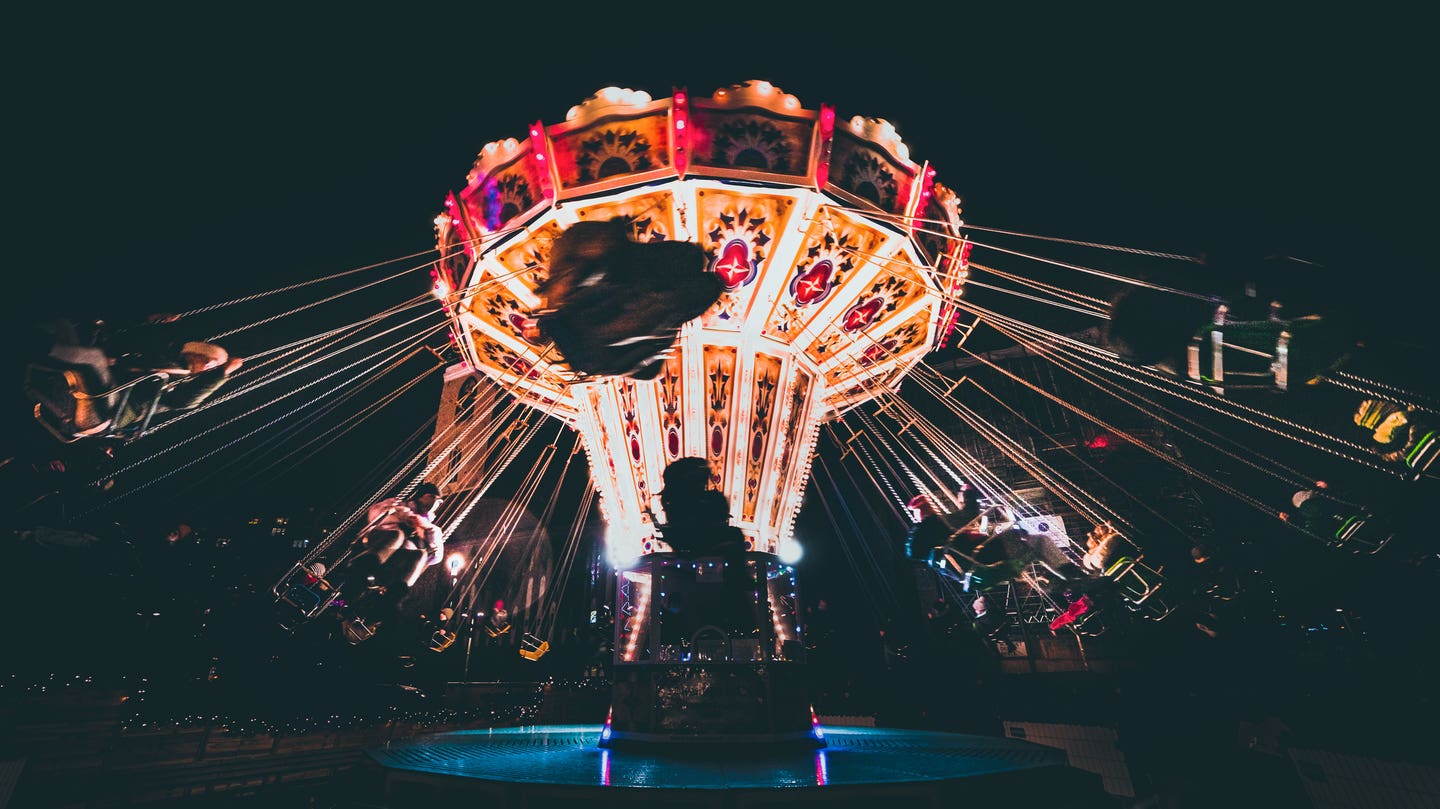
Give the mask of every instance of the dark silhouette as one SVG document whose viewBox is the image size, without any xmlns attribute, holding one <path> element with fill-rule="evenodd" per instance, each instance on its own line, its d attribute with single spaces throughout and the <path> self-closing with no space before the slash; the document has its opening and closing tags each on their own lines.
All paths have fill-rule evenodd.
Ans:
<svg viewBox="0 0 1440 809">
<path fill-rule="evenodd" d="M 700 555 L 717 555 L 736 558 L 746 550 L 744 534 L 730 523 L 729 503 L 724 494 L 709 487 L 711 475 L 708 462 L 701 457 L 680 458 L 667 466 L 663 474 L 664 487 L 659 496 L 667 519 L 662 529 L 665 540 L 676 552 Z"/>
<path fill-rule="evenodd" d="M 703 313 L 718 300 L 723 288 L 719 277 L 705 270 L 709 259 L 700 246 L 686 242 L 639 243 L 630 239 L 630 221 L 620 218 L 604 222 L 579 222 L 558 237 L 550 258 L 548 278 L 535 289 L 545 302 L 545 308 L 538 316 L 541 334 L 552 340 L 567 364 L 575 371 L 595 375 L 621 375 L 653 380 L 662 366 L 664 356 L 674 343 L 683 324 Z"/>
</svg>

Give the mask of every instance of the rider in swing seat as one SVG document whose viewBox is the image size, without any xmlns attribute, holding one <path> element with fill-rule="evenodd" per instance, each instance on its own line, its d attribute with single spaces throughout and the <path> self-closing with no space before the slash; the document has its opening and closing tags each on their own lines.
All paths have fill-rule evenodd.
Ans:
<svg viewBox="0 0 1440 809">
<path fill-rule="evenodd" d="M 101 345 L 82 344 L 73 322 L 61 320 L 41 327 L 51 340 L 42 363 L 32 364 L 26 382 L 31 398 L 37 401 L 37 417 L 45 408 L 59 425 L 55 431 L 70 440 L 100 435 L 123 435 L 146 427 L 153 413 L 193 409 L 216 392 L 244 362 L 213 343 L 188 339 L 173 324 L 181 319 L 176 315 L 151 315 L 146 322 L 119 332 Z"/>
<path fill-rule="evenodd" d="M 700 246 L 687 242 L 662 241 L 646 243 L 632 241 L 630 220 L 618 218 L 603 222 L 581 222 L 571 226 L 556 241 L 550 257 L 548 277 L 535 291 L 545 302 L 537 317 L 540 333 L 551 340 L 572 370 L 589 375 L 621 375 L 643 380 L 655 378 L 663 366 L 663 356 L 674 345 L 683 324 L 707 311 L 719 299 L 724 285 L 715 274 L 707 271 L 708 256 Z"/>
<path fill-rule="evenodd" d="M 359 593 L 341 613 L 346 638 L 354 645 L 372 636 L 380 624 L 397 616 L 403 600 L 426 569 L 439 563 L 444 555 L 443 531 L 433 522 L 440 500 L 438 487 L 429 482 L 422 482 L 408 498 L 394 497 L 379 501 L 369 508 L 370 524 L 356 540 L 360 547 L 359 552 L 341 567 L 341 593 Z"/>
</svg>

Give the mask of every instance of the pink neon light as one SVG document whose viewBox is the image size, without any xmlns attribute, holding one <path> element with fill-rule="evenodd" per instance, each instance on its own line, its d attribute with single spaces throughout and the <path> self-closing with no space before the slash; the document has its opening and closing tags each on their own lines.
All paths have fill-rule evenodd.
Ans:
<svg viewBox="0 0 1440 809">
<path fill-rule="evenodd" d="M 821 104 L 819 129 L 820 141 L 816 162 L 815 175 L 815 185 L 817 190 L 823 190 L 828 182 L 829 167 L 833 142 L 833 138 L 835 114 L 833 107 Z"/>
<path fill-rule="evenodd" d="M 546 154 L 548 147 L 545 136 L 543 123 L 537 121 L 530 127 L 530 137 L 532 152 L 535 159 L 542 194 L 548 199 L 554 199 L 555 192 L 553 179 L 546 163 Z"/>
<path fill-rule="evenodd" d="M 835 142 L 835 108 L 827 104 L 820 104 L 819 109 L 819 153 L 815 155 L 815 190 L 825 191 L 825 183 L 829 183 L 829 149 Z"/>
<path fill-rule="evenodd" d="M 671 146 L 672 152 L 671 159 L 678 176 L 684 177 L 688 169 L 690 146 L 690 129 L 688 125 L 688 108 L 687 95 L 683 89 L 678 89 L 673 92 L 671 109 L 672 121 Z"/>
</svg>

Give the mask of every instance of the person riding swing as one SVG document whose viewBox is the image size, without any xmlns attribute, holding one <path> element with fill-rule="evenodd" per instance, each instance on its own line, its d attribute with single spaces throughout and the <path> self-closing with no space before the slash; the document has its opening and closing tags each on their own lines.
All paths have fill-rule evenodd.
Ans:
<svg viewBox="0 0 1440 809">
<path fill-rule="evenodd" d="M 368 514 L 371 523 L 356 538 L 361 550 L 342 567 L 342 592 L 353 592 L 357 586 L 365 587 L 353 602 L 340 612 L 346 637 L 354 645 L 372 636 L 380 624 L 397 616 L 403 600 L 426 569 L 440 562 L 444 555 L 443 531 L 434 523 L 435 510 L 441 501 L 438 487 L 429 482 L 422 482 L 408 498 L 393 497 L 371 505 Z"/>
</svg>

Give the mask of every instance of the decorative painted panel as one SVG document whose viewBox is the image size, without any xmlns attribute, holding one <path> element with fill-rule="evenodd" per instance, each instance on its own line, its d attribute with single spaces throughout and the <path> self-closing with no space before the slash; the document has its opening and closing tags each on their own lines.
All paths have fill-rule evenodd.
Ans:
<svg viewBox="0 0 1440 809">
<path fill-rule="evenodd" d="M 842 389 L 827 396 L 823 403 L 826 410 L 832 412 L 840 412 L 863 402 L 876 395 L 881 389 L 886 388 L 902 368 L 882 373 L 857 377 L 854 383 L 846 385 Z"/>
<path fill-rule="evenodd" d="M 703 189 L 697 192 L 698 204 L 699 244 L 711 254 L 711 268 L 725 284 L 721 299 L 702 319 L 702 326 L 715 329 L 738 330 L 744 321 L 758 285 L 757 280 L 765 273 L 772 258 L 774 243 L 784 228 L 794 202 L 790 198 L 764 194 L 737 194 Z"/>
<path fill-rule="evenodd" d="M 655 113 L 631 117 L 613 117 L 573 131 L 559 131 L 559 126 L 550 132 L 556 170 L 561 186 L 568 191 L 595 184 L 606 179 L 650 172 L 668 167 L 670 163 L 668 113 L 663 109 Z"/>
<path fill-rule="evenodd" d="M 663 456 L 667 464 L 684 456 L 684 404 L 683 359 L 677 355 L 666 359 L 655 385 L 663 449 Z"/>
<path fill-rule="evenodd" d="M 780 382 L 781 358 L 762 353 L 756 355 L 751 393 L 751 413 L 749 429 L 749 439 L 744 448 L 746 452 L 745 480 L 741 504 L 741 520 L 748 522 L 754 521 L 765 462 L 771 442 L 772 421 L 776 403 L 776 389 Z"/>
<path fill-rule="evenodd" d="M 829 182 L 859 199 L 867 201 L 881 210 L 892 213 L 903 213 L 908 202 L 915 170 L 901 163 L 884 150 L 868 142 L 859 139 L 845 129 L 837 127 L 831 153 Z"/>
<path fill-rule="evenodd" d="M 768 316 L 762 333 L 790 341 L 799 341 L 806 326 L 816 315 L 822 306 L 881 245 L 885 239 L 878 230 L 857 225 L 846 219 L 827 217 L 813 223 L 795 260 L 786 289 L 777 299 Z"/>
<path fill-rule="evenodd" d="M 850 352 L 843 360 L 827 371 L 826 376 L 827 384 L 834 385 L 847 377 L 902 356 L 924 342 L 931 316 L 931 309 L 926 307 L 880 339 L 872 338 L 867 335 L 857 338 L 864 348 L 858 353 Z"/>
<path fill-rule="evenodd" d="M 533 154 L 526 139 L 520 146 L 501 146 L 497 154 L 506 153 L 511 155 L 502 163 L 491 167 L 482 155 L 471 183 L 461 194 L 461 201 L 470 217 L 489 232 L 502 230 L 546 201 L 542 181 L 532 160 Z"/>
<path fill-rule="evenodd" d="M 607 221 L 619 216 L 631 220 L 632 229 L 631 238 L 641 242 L 652 242 L 673 239 L 674 201 L 671 191 L 663 191 L 625 199 L 580 207 L 577 212 L 582 221 Z"/>
<path fill-rule="evenodd" d="M 703 167 L 754 171 L 773 174 L 802 177 L 808 173 L 815 121 L 768 115 L 752 110 L 729 110 L 703 106 L 699 101 L 691 107 L 691 166 L 698 170 Z"/>
<path fill-rule="evenodd" d="M 943 263 L 956 239 L 949 234 L 958 223 L 959 201 L 949 189 L 937 184 L 933 189 L 931 197 L 920 213 L 922 221 L 916 223 L 915 238 L 925 260 L 934 267 L 937 274 L 944 274 Z"/>
<path fill-rule="evenodd" d="M 712 466 L 712 483 L 722 491 L 726 490 L 727 461 L 730 439 L 730 425 L 734 400 L 737 348 L 726 346 L 705 345 L 704 350 L 704 369 L 706 384 L 706 456 Z"/>
<path fill-rule="evenodd" d="M 591 423 L 596 430 L 599 446 L 592 448 L 590 463 L 592 471 L 601 481 L 602 491 L 607 490 L 618 497 L 620 490 L 619 477 L 615 462 L 615 453 L 606 424 L 606 419 L 598 418 L 602 411 L 602 399 L 600 391 L 597 387 L 588 387 L 585 391 L 585 399 L 588 406 L 588 414 L 594 417 Z"/>
<path fill-rule="evenodd" d="M 459 200 L 452 194 L 447 198 L 444 212 L 436 217 L 437 244 L 440 255 L 437 265 L 439 275 L 452 291 L 462 285 L 478 251 L 479 234 L 472 232 Z"/>
<path fill-rule="evenodd" d="M 816 339 L 806 349 L 806 355 L 818 365 L 834 358 L 839 340 L 846 345 L 859 341 L 863 352 L 869 349 L 870 340 L 863 336 L 882 333 L 891 326 L 887 320 L 930 291 L 912 265 L 900 260 L 892 260 L 884 262 L 884 268 L 878 277 L 852 300 L 840 317 L 827 324 Z"/>
<path fill-rule="evenodd" d="M 546 365 L 536 363 L 537 356 L 522 357 L 497 341 L 488 339 L 478 339 L 475 343 L 482 370 L 488 369 L 498 376 L 518 377 L 521 381 L 519 387 L 528 388 L 540 385 L 558 390 L 565 386 L 565 382 Z"/>
<path fill-rule="evenodd" d="M 800 428 L 808 419 L 812 377 L 804 371 L 798 371 L 794 376 L 789 390 L 786 411 L 783 415 L 784 423 L 778 442 L 778 453 L 772 464 L 774 478 L 773 493 L 769 510 L 769 524 L 772 531 L 779 529 L 784 507 L 784 498 L 789 482 L 786 478 L 790 470 L 797 444 L 801 438 Z"/>
<path fill-rule="evenodd" d="M 542 349 L 548 344 L 539 334 L 537 323 L 524 306 L 504 287 L 498 284 L 490 284 L 486 290 L 471 300 L 471 314 L 490 325 L 497 331 L 506 333 L 538 349 Z"/>
<path fill-rule="evenodd" d="M 555 241 L 564 230 L 556 222 L 550 221 L 537 228 L 525 239 L 513 245 L 502 248 L 499 252 L 497 258 L 506 271 L 507 276 L 523 279 L 524 286 L 533 289 L 548 278 L 549 256 Z"/>
<path fill-rule="evenodd" d="M 635 483 L 637 502 L 645 505 L 650 502 L 651 496 L 644 460 L 645 454 L 644 450 L 645 438 L 640 419 L 639 396 L 636 383 L 629 379 L 617 380 L 616 390 L 619 396 L 620 414 L 625 456 L 629 464 Z"/>
</svg>

